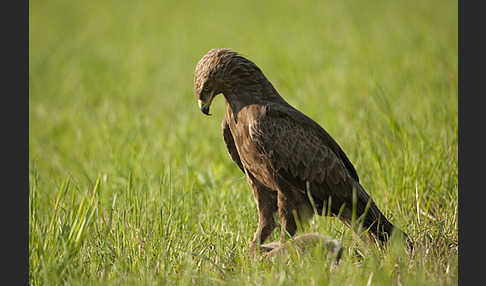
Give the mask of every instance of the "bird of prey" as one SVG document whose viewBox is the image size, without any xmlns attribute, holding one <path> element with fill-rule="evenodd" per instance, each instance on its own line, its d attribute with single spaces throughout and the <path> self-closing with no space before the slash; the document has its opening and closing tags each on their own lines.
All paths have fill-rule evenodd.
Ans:
<svg viewBox="0 0 486 286">
<path fill-rule="evenodd" d="M 234 51 L 225 48 L 209 50 L 200 60 L 195 68 L 194 83 L 194 92 L 202 113 L 209 115 L 210 106 L 216 95 L 223 94 L 226 104 L 226 112 L 222 124 L 223 138 L 231 158 L 245 175 L 253 192 L 259 215 L 258 227 L 250 244 L 250 253 L 253 257 L 255 252 L 276 227 L 274 213 L 280 218 L 281 240 L 296 233 L 298 223 L 304 222 L 315 214 L 336 216 L 355 230 L 356 222 L 380 241 L 386 242 L 394 231 L 400 232 L 408 241 L 408 236 L 389 222 L 370 197 L 360 183 L 356 170 L 344 152 L 332 137 L 316 122 L 293 107 L 284 100 L 256 64 Z"/>
</svg>

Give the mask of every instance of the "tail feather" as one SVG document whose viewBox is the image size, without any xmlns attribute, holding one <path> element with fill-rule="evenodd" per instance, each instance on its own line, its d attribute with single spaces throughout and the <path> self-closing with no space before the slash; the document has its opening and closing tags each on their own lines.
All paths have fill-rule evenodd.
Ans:
<svg viewBox="0 0 486 286">
<path fill-rule="evenodd" d="M 393 232 L 397 232 L 402 235 L 409 245 L 412 247 L 411 240 L 407 234 L 392 224 L 379 209 L 375 203 L 359 183 L 355 182 L 354 186 L 355 194 L 351 208 L 345 208 L 348 210 L 342 213 L 341 219 L 350 225 L 352 223 L 353 215 L 353 206 L 355 210 L 356 226 L 361 225 L 363 229 L 366 229 L 374 235 L 380 242 L 387 242 L 390 238 Z"/>
<path fill-rule="evenodd" d="M 368 194 L 360 183 L 350 177 L 349 180 L 336 184 L 332 184 L 325 182 L 321 185 L 317 184 L 313 186 L 308 184 L 307 188 L 312 195 L 312 203 L 315 203 L 316 212 L 322 215 L 332 215 L 337 217 L 344 223 L 355 231 L 366 230 L 380 241 L 386 243 L 391 237 L 393 232 L 400 235 L 408 242 L 409 249 L 413 250 L 413 242 L 407 234 L 395 226 L 388 220 Z"/>
</svg>

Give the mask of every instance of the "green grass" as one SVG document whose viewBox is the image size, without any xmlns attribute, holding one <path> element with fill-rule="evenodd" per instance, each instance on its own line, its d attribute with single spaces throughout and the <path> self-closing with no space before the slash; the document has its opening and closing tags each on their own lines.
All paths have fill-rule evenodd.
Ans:
<svg viewBox="0 0 486 286">
<path fill-rule="evenodd" d="M 457 185 L 457 114 L 457 1 L 209 1 L 106 1 L 29 1 L 29 279 L 31 285 L 188 285 L 454 285 L 458 284 Z M 258 64 L 283 97 L 323 126 L 341 145 L 356 168 L 364 186 L 391 221 L 412 236 L 416 243 L 416 254 L 410 258 L 396 242 L 385 250 L 358 238 L 337 219 L 315 217 L 305 231 L 316 231 L 340 240 L 345 249 L 341 265 L 333 266 L 316 250 L 282 263 L 251 262 L 246 251 L 257 224 L 256 207 L 244 176 L 228 157 L 219 127 L 224 113 L 224 99 L 220 95 L 212 104 L 213 117 L 202 116 L 193 94 L 193 73 L 196 63 L 205 52 L 215 47 L 228 47 L 240 52 Z"/>
</svg>

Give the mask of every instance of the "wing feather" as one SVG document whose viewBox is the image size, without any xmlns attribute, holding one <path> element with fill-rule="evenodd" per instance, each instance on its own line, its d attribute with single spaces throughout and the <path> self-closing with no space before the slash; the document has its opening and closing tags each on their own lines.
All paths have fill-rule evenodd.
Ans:
<svg viewBox="0 0 486 286">
<path fill-rule="evenodd" d="M 358 177 L 354 168 L 336 142 L 315 122 L 301 113 L 293 110 L 286 111 L 268 108 L 266 114 L 254 123 L 251 127 L 250 133 L 268 159 L 275 173 L 289 174 L 292 178 L 286 178 L 291 180 L 296 178 L 301 188 L 307 180 L 314 184 L 322 185 L 323 183 L 334 185 L 344 183 L 351 177 L 358 181 Z"/>
<path fill-rule="evenodd" d="M 245 173 L 237 150 L 235 144 L 234 139 L 227 121 L 226 117 L 224 118 L 222 122 L 222 128 L 223 138 L 227 148 L 230 158 L 236 163 L 243 173 Z"/>
</svg>

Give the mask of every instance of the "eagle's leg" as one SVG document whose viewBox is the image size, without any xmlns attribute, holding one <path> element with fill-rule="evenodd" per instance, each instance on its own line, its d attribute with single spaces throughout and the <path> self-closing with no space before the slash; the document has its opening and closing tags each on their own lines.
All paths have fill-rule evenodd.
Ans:
<svg viewBox="0 0 486 286">
<path fill-rule="evenodd" d="M 281 180 L 278 185 L 279 189 L 278 194 L 278 212 L 281 223 L 281 243 L 288 237 L 292 237 L 297 232 L 298 228 L 303 228 L 308 222 L 310 218 L 315 214 L 311 203 L 307 195 L 302 191 Z"/>
<path fill-rule="evenodd" d="M 277 192 L 270 189 L 261 184 L 257 179 L 250 175 L 248 177 L 248 181 L 253 191 L 255 200 L 257 205 L 259 217 L 259 221 L 258 226 L 253 239 L 250 245 L 250 256 L 253 257 L 256 250 L 261 251 L 260 246 L 268 237 L 272 233 L 276 226 L 274 215 L 277 211 Z"/>
<path fill-rule="evenodd" d="M 291 195 L 290 197 L 285 193 L 279 190 L 278 195 L 278 214 L 280 218 L 281 222 L 281 234 L 280 241 L 283 243 L 288 236 L 292 237 L 296 233 L 297 229 L 297 225 L 295 219 L 297 215 L 297 209 L 294 204 Z"/>
</svg>

